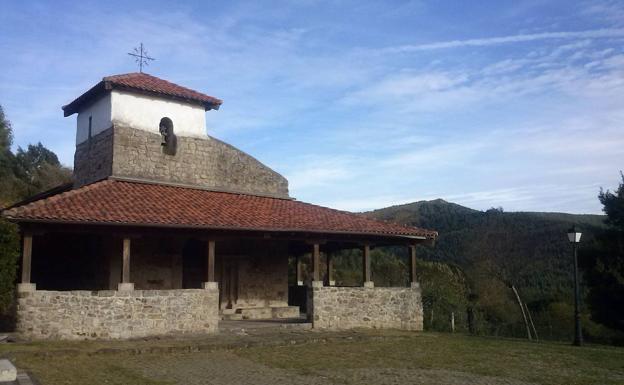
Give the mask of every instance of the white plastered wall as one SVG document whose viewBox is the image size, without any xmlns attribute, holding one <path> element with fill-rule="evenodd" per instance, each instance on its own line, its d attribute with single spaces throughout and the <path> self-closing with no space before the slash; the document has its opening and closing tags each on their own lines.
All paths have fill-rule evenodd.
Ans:
<svg viewBox="0 0 624 385">
<path fill-rule="evenodd" d="M 91 132 L 92 136 L 111 127 L 112 123 L 124 125 L 158 134 L 160 120 L 164 117 L 171 119 L 173 123 L 175 136 L 206 137 L 206 127 L 205 110 L 203 106 L 144 95 L 113 90 L 108 94 L 104 96 L 78 114 L 76 142 L 78 144 L 88 139 L 88 124 L 89 116 L 92 116 L 92 127 Z"/>
<path fill-rule="evenodd" d="M 92 120 L 91 135 L 93 136 L 111 127 L 111 94 L 109 93 L 102 97 L 92 104 L 79 112 L 77 119 L 76 144 L 80 144 L 88 139 L 89 116 Z"/>
</svg>

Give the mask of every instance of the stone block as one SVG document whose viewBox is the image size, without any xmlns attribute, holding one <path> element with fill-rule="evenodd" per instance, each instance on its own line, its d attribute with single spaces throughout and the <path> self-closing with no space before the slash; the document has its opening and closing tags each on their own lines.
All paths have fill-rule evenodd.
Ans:
<svg viewBox="0 0 624 385">
<path fill-rule="evenodd" d="M 118 291 L 134 291 L 134 283 L 119 283 L 118 286 Z"/>
<path fill-rule="evenodd" d="M 16 380 L 17 376 L 17 371 L 15 367 L 9 360 L 5 359 L 0 359 L 0 383 L 12 382 Z"/>
<path fill-rule="evenodd" d="M 17 288 L 18 293 L 23 293 L 32 292 L 36 291 L 36 284 L 34 283 L 18 283 Z"/>
<path fill-rule="evenodd" d="M 374 282 L 372 281 L 366 281 L 363 283 L 363 287 L 366 288 L 374 288 Z"/>
<path fill-rule="evenodd" d="M 205 290 L 218 290 L 218 282 L 203 282 L 202 284 L 202 288 Z"/>
</svg>

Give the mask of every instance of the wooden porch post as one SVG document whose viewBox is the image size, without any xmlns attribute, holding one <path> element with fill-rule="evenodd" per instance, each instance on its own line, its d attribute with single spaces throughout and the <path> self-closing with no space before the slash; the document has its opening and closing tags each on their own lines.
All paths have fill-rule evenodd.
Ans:
<svg viewBox="0 0 624 385">
<path fill-rule="evenodd" d="M 409 251 L 409 256 L 410 280 L 410 284 L 413 284 L 417 282 L 416 273 L 416 247 L 415 245 L 411 245 L 408 247 Z"/>
<path fill-rule="evenodd" d="M 202 287 L 205 289 L 218 289 L 218 284 L 215 279 L 215 254 L 216 241 L 213 239 L 207 239 L 207 273 L 206 277 L 207 281 L 202 283 Z M 230 291 L 231 291 L 232 281 L 230 278 Z M 231 299 L 231 292 L 230 296 Z"/>
<path fill-rule="evenodd" d="M 213 240 L 208 240 L 208 247 L 207 276 L 207 282 L 215 282 L 215 241 Z"/>
<path fill-rule="evenodd" d="M 123 247 L 122 270 L 122 282 L 118 286 L 118 291 L 130 291 L 134 290 L 134 284 L 130 282 L 130 269 L 131 247 L 131 239 L 127 237 L 123 239 Z"/>
<path fill-rule="evenodd" d="M 313 246 L 312 264 L 313 266 L 313 281 L 319 282 L 320 280 L 320 244 L 318 243 L 314 243 Z"/>
<path fill-rule="evenodd" d="M 302 259 L 300 255 L 296 255 L 296 276 L 297 286 L 303 286 L 303 272 Z"/>
<path fill-rule="evenodd" d="M 331 254 L 327 252 L 326 254 L 327 274 L 327 285 L 330 286 L 335 286 L 335 282 L 333 278 L 334 274 L 333 263 L 333 259 Z"/>
<path fill-rule="evenodd" d="M 21 282 L 17 286 L 17 292 L 31 292 L 36 290 L 36 285 L 33 283 L 31 283 L 31 273 L 32 251 L 33 234 L 30 232 L 23 232 L 22 249 L 22 267 Z"/>
<path fill-rule="evenodd" d="M 22 272 L 21 283 L 25 284 L 29 284 L 31 279 L 31 272 L 32 250 L 32 243 L 33 237 L 32 233 L 26 232 L 23 236 L 22 261 Z"/>
<path fill-rule="evenodd" d="M 374 287 L 374 284 L 371 279 L 370 258 L 370 245 L 366 244 L 363 248 L 363 273 L 364 281 L 363 286 L 366 287 Z"/>
</svg>

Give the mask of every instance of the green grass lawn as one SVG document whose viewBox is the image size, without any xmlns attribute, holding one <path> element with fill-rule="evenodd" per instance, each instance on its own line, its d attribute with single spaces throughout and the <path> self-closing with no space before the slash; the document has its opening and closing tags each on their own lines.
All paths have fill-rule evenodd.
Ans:
<svg viewBox="0 0 624 385">
<path fill-rule="evenodd" d="M 334 333 L 309 331 L 285 335 L 281 334 L 230 338 L 221 335 L 208 340 L 160 340 L 125 342 L 12 344 L 0 346 L 0 354 L 12 358 L 18 367 L 31 371 L 43 385 L 72 384 L 168 384 L 265 383 L 269 384 L 292 383 L 420 383 L 459 384 L 469 382 L 479 384 L 624 384 L 624 348 L 593 345 L 580 348 L 567 344 L 547 342 L 534 343 L 513 339 L 501 339 L 432 333 L 413 333 L 394 331 L 367 331 Z M 196 352 L 185 353 L 165 351 L 168 346 L 188 347 Z M 164 348 L 152 353 L 136 354 L 137 348 Z M 235 377 L 229 378 L 225 372 L 234 372 Z"/>
<path fill-rule="evenodd" d="M 241 356 L 272 366 L 305 372 L 338 371 L 346 369 L 379 368 L 444 370 L 475 374 L 481 376 L 499 377 L 537 384 L 624 384 L 624 349 L 604 346 L 587 346 L 580 348 L 567 344 L 550 342 L 532 343 L 523 340 L 486 338 L 460 335 L 425 333 L 406 335 L 397 334 L 396 338 L 374 341 L 361 341 L 350 343 L 331 343 L 308 346 L 294 346 L 268 351 L 261 348 L 252 348 L 239 352 Z"/>
</svg>

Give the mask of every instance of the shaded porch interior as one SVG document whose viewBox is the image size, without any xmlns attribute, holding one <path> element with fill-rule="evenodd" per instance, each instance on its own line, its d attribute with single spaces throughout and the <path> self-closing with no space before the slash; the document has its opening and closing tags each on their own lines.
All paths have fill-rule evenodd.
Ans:
<svg viewBox="0 0 624 385">
<path fill-rule="evenodd" d="M 336 280 L 335 257 L 348 249 L 348 257 L 359 261 L 360 281 L 354 285 L 352 278 L 348 286 L 374 286 L 371 270 L 371 246 L 361 240 L 321 240 L 274 238 L 266 234 L 261 237 L 226 237 L 206 238 L 206 236 L 156 232 L 129 236 L 104 232 L 80 232 L 64 231 L 24 234 L 24 246 L 30 237 L 30 282 L 36 283 L 38 290 L 117 290 L 120 284 L 131 284 L 134 290 L 155 290 L 200 289 L 206 282 L 217 281 L 219 289 L 219 309 L 222 317 L 229 320 L 252 319 L 299 319 L 307 310 L 308 289 L 315 280 L 325 286 L 346 285 L 344 280 Z M 414 274 L 411 268 L 406 273 L 408 286 Z M 414 245 L 406 248 L 414 259 Z M 212 253 L 213 266 L 209 265 Z"/>
</svg>

